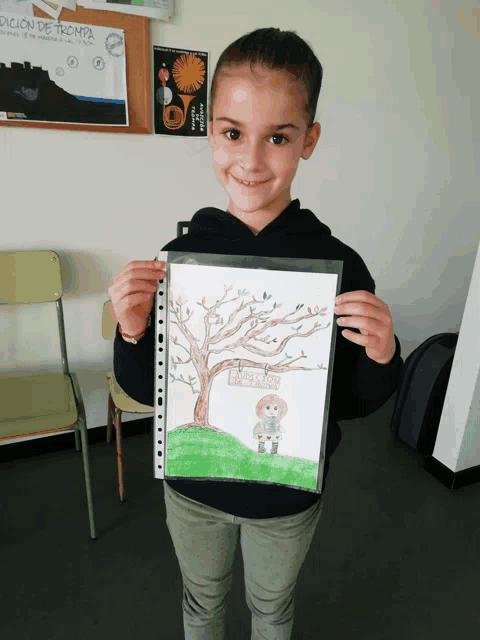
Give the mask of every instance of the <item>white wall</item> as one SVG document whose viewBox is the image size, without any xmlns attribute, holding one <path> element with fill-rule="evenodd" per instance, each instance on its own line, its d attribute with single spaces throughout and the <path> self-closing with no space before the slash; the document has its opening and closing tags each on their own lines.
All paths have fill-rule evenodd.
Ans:
<svg viewBox="0 0 480 640">
<path fill-rule="evenodd" d="M 473 65 L 479 54 L 479 9 L 476 0 L 401 0 L 389 1 L 296 0 L 294 18 L 290 1 L 278 0 L 275 4 L 244 0 L 236 11 L 222 0 L 205 0 L 201 3 L 176 0 L 176 15 L 171 24 L 152 22 L 152 44 L 210 50 L 209 86 L 217 58 L 228 44 L 248 31 L 268 26 L 294 30 L 311 44 L 325 69 L 317 114 L 323 132 L 312 158 L 300 163 L 291 194 L 332 228 L 332 233 L 361 253 L 377 284 L 376 294 L 390 305 L 404 358 L 419 344 L 435 333 L 459 331 L 480 236 L 478 175 L 480 92 Z M 89 428 L 106 424 L 105 372 L 111 367 L 112 345 L 101 338 L 101 313 L 110 282 L 130 260 L 151 259 L 165 243 L 175 237 L 177 220 L 189 220 L 201 206 L 227 207 L 227 195 L 216 180 L 208 141 L 157 136 L 45 130 L 0 127 L 0 158 L 2 230 L 0 250 L 49 248 L 59 253 L 65 278 L 64 312 L 70 369 L 77 372 L 85 400 Z M 1 350 L 0 371 L 24 372 L 18 361 L 33 362 L 43 353 L 42 370 L 60 370 L 59 347 L 54 341 L 46 344 L 42 328 L 48 317 L 20 306 L 13 310 L 0 309 L 0 331 L 9 348 Z M 478 452 L 480 433 L 471 438 Z M 20 330 L 12 320 L 21 320 Z"/>
<path fill-rule="evenodd" d="M 454 472 L 458 472 L 480 464 L 480 324 L 480 247 L 479 247 L 463 315 L 460 331 L 446 394 L 433 456 Z"/>
</svg>

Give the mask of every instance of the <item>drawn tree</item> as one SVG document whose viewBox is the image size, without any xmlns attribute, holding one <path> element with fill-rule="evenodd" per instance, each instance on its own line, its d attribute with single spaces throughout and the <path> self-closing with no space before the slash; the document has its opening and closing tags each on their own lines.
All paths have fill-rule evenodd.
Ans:
<svg viewBox="0 0 480 640">
<path fill-rule="evenodd" d="M 258 311 L 251 305 L 265 305 L 272 296 L 264 292 L 262 300 L 256 300 L 254 296 L 247 302 L 240 301 L 245 296 L 249 296 L 251 292 L 239 290 L 237 296 L 229 300 L 225 299 L 232 287 L 225 286 L 225 292 L 222 298 L 210 307 L 205 305 L 205 297 L 197 304 L 207 311 L 204 317 L 205 337 L 202 346 L 198 344 L 200 340 L 193 335 L 186 325 L 195 312 L 187 307 L 186 312 L 182 308 L 185 302 L 179 297 L 177 302 L 169 301 L 173 315 L 171 322 L 177 326 L 189 344 L 189 349 L 179 343 L 176 337 L 172 341 L 187 352 L 189 358 L 183 361 L 179 356 L 171 357 L 173 371 L 177 366 L 192 363 L 196 370 L 200 384 L 200 390 L 194 390 L 195 378 L 190 375 L 188 381 L 171 373 L 172 382 L 181 382 L 189 385 L 193 393 L 199 393 L 195 406 L 193 421 L 180 426 L 186 430 L 191 427 L 207 428 L 220 433 L 224 431 L 208 423 L 209 396 L 214 378 L 221 372 L 235 368 L 240 371 L 246 366 L 265 370 L 267 376 L 267 371 L 281 373 L 296 370 L 327 370 L 322 364 L 312 368 L 301 366 L 291 366 L 296 362 L 307 357 L 303 351 L 296 357 L 281 355 L 290 340 L 307 338 L 314 333 L 326 329 L 330 323 L 322 327 L 317 321 L 308 331 L 300 332 L 303 324 L 297 324 L 318 316 L 325 316 L 327 307 L 319 310 L 317 305 L 312 312 L 309 306 L 300 316 L 296 315 L 305 305 L 299 303 L 295 309 L 282 317 L 270 318 L 273 311 L 280 308 L 281 304 L 274 303 L 272 308 Z M 209 368 L 208 361 L 210 355 L 228 351 L 232 352 L 240 347 L 258 356 L 272 358 L 279 356 L 278 362 L 267 363 L 241 358 L 228 358 Z M 285 337 L 269 351 L 255 343 L 273 344 L 277 342 L 277 337 L 269 340 L 268 329 L 283 325 L 292 325 L 293 332 Z M 223 323 L 218 311 L 223 305 L 239 302 L 226 321 L 215 334 L 211 335 L 212 327 Z M 249 314 L 242 318 L 238 315 L 249 305 Z M 243 335 L 239 335 L 242 328 L 249 323 L 249 327 Z M 220 346 L 226 340 L 227 344 Z"/>
</svg>

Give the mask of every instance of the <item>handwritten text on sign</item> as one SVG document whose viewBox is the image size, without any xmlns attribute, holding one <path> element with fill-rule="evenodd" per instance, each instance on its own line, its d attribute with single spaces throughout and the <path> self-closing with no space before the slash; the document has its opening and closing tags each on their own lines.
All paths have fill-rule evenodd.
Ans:
<svg viewBox="0 0 480 640">
<path fill-rule="evenodd" d="M 230 386 L 243 386 L 278 390 L 280 387 L 280 376 L 271 374 L 267 375 L 263 374 L 260 372 L 250 372 L 246 371 L 230 370 L 228 382 Z"/>
</svg>

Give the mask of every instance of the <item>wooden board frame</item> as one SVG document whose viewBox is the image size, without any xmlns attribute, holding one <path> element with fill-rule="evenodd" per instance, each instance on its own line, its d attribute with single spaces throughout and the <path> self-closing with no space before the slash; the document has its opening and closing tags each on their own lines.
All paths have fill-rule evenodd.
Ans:
<svg viewBox="0 0 480 640">
<path fill-rule="evenodd" d="M 87 9 L 78 5 L 76 10 L 72 11 L 64 8 L 59 17 L 60 21 L 124 29 L 125 35 L 127 92 L 129 122 L 129 126 L 106 126 L 87 124 L 56 123 L 44 122 L 0 121 L 0 126 L 12 126 L 44 128 L 122 133 L 153 133 L 151 107 L 151 62 L 150 39 L 150 22 L 148 17 L 129 15 L 111 11 Z M 34 5 L 34 14 L 36 18 L 53 19 Z"/>
</svg>

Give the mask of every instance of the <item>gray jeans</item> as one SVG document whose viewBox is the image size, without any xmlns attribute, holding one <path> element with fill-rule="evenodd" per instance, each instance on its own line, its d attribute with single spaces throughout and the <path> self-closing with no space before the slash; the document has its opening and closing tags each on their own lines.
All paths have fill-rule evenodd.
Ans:
<svg viewBox="0 0 480 640">
<path fill-rule="evenodd" d="M 183 580 L 183 615 L 185 640 L 225 640 L 226 611 L 233 579 L 232 570 L 236 546 L 239 538 L 243 556 L 247 605 L 252 615 L 252 640 L 290 640 L 292 631 L 296 580 L 307 553 L 323 507 L 323 497 L 308 510 L 291 516 L 263 519 L 253 519 L 237 517 L 189 499 L 175 491 L 164 482 L 164 490 L 168 527 L 179 563 Z"/>
</svg>

